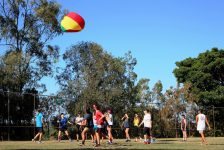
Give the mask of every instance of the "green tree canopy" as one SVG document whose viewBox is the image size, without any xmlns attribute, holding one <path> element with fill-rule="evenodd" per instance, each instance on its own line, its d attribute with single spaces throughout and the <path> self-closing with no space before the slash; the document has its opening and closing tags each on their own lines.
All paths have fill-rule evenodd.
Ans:
<svg viewBox="0 0 224 150">
<path fill-rule="evenodd" d="M 141 98 L 145 98 L 148 93 L 146 91 L 148 89 L 147 85 L 148 81 L 147 79 L 141 80 L 140 84 L 135 84 L 136 79 L 137 75 L 135 74 L 133 70 L 136 63 L 136 59 L 132 58 L 131 53 L 127 53 L 124 58 L 117 58 L 108 53 L 99 45 L 95 43 L 91 42 L 83 42 L 72 46 L 67 50 L 63 56 L 66 63 L 66 67 L 61 70 L 57 77 L 59 83 L 61 87 L 60 95 L 63 95 L 72 101 L 69 106 L 69 112 L 72 113 L 77 112 L 77 111 L 86 107 L 90 107 L 94 103 L 99 103 L 103 110 L 108 107 L 112 108 L 118 113 L 116 114 L 123 113 L 128 109 L 135 105 L 138 100 L 139 102 Z M 142 94 L 137 93 L 141 90 L 147 93 Z M 123 112 L 119 111 L 124 110 Z"/>
<path fill-rule="evenodd" d="M 62 15 L 59 4 L 53 1 L 41 0 L 0 0 L 0 44 L 2 48 L 6 51 L 5 55 L 1 57 L 0 70 L 1 70 L 0 79 L 0 84 L 2 89 L 8 89 L 21 92 L 24 88 L 24 87 L 28 88 L 39 87 L 40 85 L 36 83 L 44 76 L 51 75 L 52 73 L 52 65 L 54 61 L 58 56 L 58 47 L 49 44 L 48 42 L 55 37 L 62 33 L 60 29 L 59 21 Z"/>
<path fill-rule="evenodd" d="M 214 48 L 209 51 L 207 50 L 206 52 L 202 53 L 196 58 L 188 58 L 179 62 L 176 62 L 177 68 L 173 71 L 175 76 L 176 77 L 178 82 L 181 83 L 185 84 L 187 83 L 191 85 L 190 89 L 192 93 L 195 97 L 194 100 L 197 104 L 207 106 L 205 105 L 224 106 L 224 54 L 224 50 L 215 48 Z"/>
</svg>

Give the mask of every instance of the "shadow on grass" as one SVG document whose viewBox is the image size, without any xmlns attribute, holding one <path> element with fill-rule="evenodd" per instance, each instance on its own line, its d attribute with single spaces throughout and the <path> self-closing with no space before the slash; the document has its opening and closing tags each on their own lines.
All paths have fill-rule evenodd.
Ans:
<svg viewBox="0 0 224 150">
<path fill-rule="evenodd" d="M 160 144 L 158 145 L 163 144 L 174 144 L 172 143 L 161 143 L 157 142 L 159 143 L 153 143 L 153 145 L 155 145 Z"/>
<path fill-rule="evenodd" d="M 169 141 L 167 142 L 171 141 L 169 142 L 178 141 L 180 140 L 177 140 L 173 139 L 175 140 L 169 139 L 170 140 L 163 139 L 158 140 L 161 141 Z"/>
</svg>

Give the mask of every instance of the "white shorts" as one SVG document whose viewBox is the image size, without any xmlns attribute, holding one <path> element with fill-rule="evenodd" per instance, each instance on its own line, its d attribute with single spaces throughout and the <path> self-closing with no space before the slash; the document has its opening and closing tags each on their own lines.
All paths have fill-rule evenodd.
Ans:
<svg viewBox="0 0 224 150">
<path fill-rule="evenodd" d="M 103 128 L 103 126 L 101 125 L 97 125 L 97 128 Z"/>
<path fill-rule="evenodd" d="M 108 120 L 108 125 L 112 126 L 113 124 L 113 122 L 109 121 Z"/>
<path fill-rule="evenodd" d="M 198 130 L 200 134 L 202 134 L 204 130 Z"/>
</svg>

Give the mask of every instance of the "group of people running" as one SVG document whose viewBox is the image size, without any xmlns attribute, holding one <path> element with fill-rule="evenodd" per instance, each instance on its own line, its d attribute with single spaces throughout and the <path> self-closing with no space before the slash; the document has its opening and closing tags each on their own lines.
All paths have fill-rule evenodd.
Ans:
<svg viewBox="0 0 224 150">
<path fill-rule="evenodd" d="M 93 114 L 90 110 L 90 108 L 87 108 L 83 117 L 81 117 L 81 113 L 78 113 L 77 117 L 71 122 L 65 117 L 63 113 L 60 115 L 60 119 L 58 119 L 59 127 L 58 138 L 58 142 L 62 141 L 61 140 L 62 132 L 64 132 L 70 141 L 72 141 L 69 135 L 68 131 L 67 124 L 72 124 L 70 125 L 76 124 L 77 132 L 76 137 L 78 142 L 79 138 L 80 133 L 82 141 L 81 140 L 80 146 L 84 145 L 87 138 L 87 134 L 88 132 L 91 136 L 95 147 L 100 146 L 101 138 L 108 138 L 107 144 L 112 144 L 113 142 L 112 128 L 113 124 L 113 116 L 110 108 L 104 113 L 102 113 L 97 105 L 93 105 L 92 107 L 94 111 Z M 144 144 L 151 144 L 151 133 L 152 123 L 151 114 L 149 110 L 145 108 L 144 115 L 142 122 L 140 118 L 137 113 L 133 119 L 135 142 L 139 141 L 140 137 L 139 132 L 140 134 L 139 128 L 144 124 L 143 132 L 144 136 Z M 205 122 L 208 126 L 210 128 L 208 121 L 205 115 L 200 112 L 196 117 L 197 129 L 201 135 L 202 143 L 207 143 L 205 139 L 203 131 L 205 130 Z M 37 114 L 35 117 L 37 130 L 38 132 L 36 136 L 31 140 L 35 142 L 37 138 L 38 139 L 37 143 L 41 143 L 43 132 L 43 115 L 39 109 Z M 125 130 L 126 142 L 130 142 L 129 128 L 130 130 L 130 121 L 127 112 L 121 119 L 123 122 L 121 126 Z M 181 129 L 183 132 L 183 140 L 186 141 L 187 139 L 186 127 L 187 127 L 186 117 L 183 115 L 181 122 Z M 104 131 L 105 128 L 107 131 L 107 135 Z"/>
<path fill-rule="evenodd" d="M 60 119 L 58 119 L 59 128 L 58 137 L 58 142 L 62 141 L 61 140 L 62 132 L 64 132 L 70 141 L 72 141 L 69 135 L 68 130 L 67 124 L 76 124 L 77 130 L 78 130 L 76 136 L 77 136 L 77 140 L 79 140 L 79 135 L 81 131 L 81 137 L 82 141 L 81 141 L 80 145 L 84 145 L 87 138 L 87 136 L 86 138 L 88 132 L 91 134 L 92 140 L 95 144 L 95 147 L 98 147 L 100 144 L 100 138 L 103 135 L 105 138 L 107 135 L 108 139 L 108 144 L 112 144 L 113 140 L 111 129 L 113 125 L 113 117 L 110 109 L 109 109 L 103 114 L 99 109 L 97 105 L 93 105 L 93 108 L 94 112 L 92 113 L 89 108 L 86 109 L 83 117 L 81 117 L 81 113 L 80 112 L 76 118 L 75 118 L 73 123 L 68 120 L 64 115 L 62 112 L 60 115 Z M 40 109 L 38 112 L 36 116 L 35 117 L 36 123 L 36 127 L 38 132 L 36 136 L 31 140 L 33 141 L 37 141 L 35 140 L 39 138 L 38 143 L 42 143 L 43 127 L 43 116 Z M 103 134 L 102 133 L 102 131 L 105 127 L 106 126 L 108 135 Z"/>
</svg>

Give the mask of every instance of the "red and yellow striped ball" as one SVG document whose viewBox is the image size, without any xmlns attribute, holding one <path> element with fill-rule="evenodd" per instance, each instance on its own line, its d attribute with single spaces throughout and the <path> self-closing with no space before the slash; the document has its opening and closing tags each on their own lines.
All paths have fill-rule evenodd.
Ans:
<svg viewBox="0 0 224 150">
<path fill-rule="evenodd" d="M 85 23 L 84 19 L 78 14 L 73 12 L 71 12 L 66 15 L 64 17 L 61 22 L 61 27 L 62 31 L 67 32 L 78 32 L 84 29 Z"/>
</svg>

